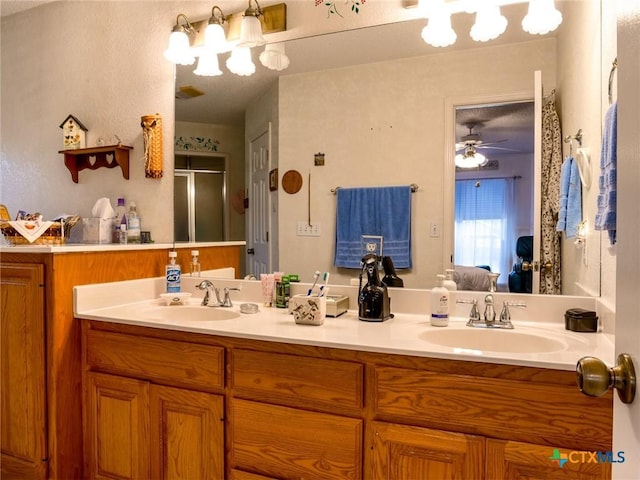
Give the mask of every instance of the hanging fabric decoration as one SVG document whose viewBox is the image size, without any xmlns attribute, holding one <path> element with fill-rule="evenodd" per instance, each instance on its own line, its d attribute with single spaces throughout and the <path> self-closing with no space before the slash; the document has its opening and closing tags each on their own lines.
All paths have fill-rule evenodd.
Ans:
<svg viewBox="0 0 640 480">
<path fill-rule="evenodd" d="M 145 177 L 150 178 L 161 178 L 163 174 L 162 123 L 162 117 L 158 114 L 153 115 L 146 115 L 141 117 L 141 126 L 143 130 L 144 153 L 145 163 Z"/>
</svg>

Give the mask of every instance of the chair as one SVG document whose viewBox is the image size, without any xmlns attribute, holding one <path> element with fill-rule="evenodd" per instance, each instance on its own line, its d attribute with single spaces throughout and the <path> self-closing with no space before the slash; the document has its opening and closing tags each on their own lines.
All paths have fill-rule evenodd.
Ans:
<svg viewBox="0 0 640 480">
<path fill-rule="evenodd" d="M 509 274 L 508 283 L 509 291 L 515 293 L 532 293 L 532 285 L 533 273 L 531 269 L 525 271 L 522 268 L 523 262 L 532 262 L 533 252 L 533 236 L 520 236 L 516 243 L 516 254 L 519 258 L 518 262 L 514 264 L 513 269 Z"/>
</svg>

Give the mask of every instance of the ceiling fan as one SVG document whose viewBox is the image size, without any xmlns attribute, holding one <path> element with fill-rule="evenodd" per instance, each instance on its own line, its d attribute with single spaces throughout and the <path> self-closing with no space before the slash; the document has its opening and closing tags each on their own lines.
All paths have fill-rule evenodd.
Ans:
<svg viewBox="0 0 640 480">
<path fill-rule="evenodd" d="M 456 143 L 456 152 L 465 149 L 476 149 L 489 148 L 511 150 L 509 149 L 493 146 L 507 141 L 506 139 L 498 140 L 493 142 L 485 143 L 482 140 L 479 133 L 474 133 L 473 130 L 476 126 L 483 124 L 470 122 L 463 125 L 469 129 L 469 134 L 462 137 L 460 142 Z"/>
</svg>

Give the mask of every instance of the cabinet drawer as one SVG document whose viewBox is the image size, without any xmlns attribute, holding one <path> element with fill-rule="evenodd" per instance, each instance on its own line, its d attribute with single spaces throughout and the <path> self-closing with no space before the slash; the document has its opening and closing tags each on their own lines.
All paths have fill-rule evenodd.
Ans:
<svg viewBox="0 0 640 480">
<path fill-rule="evenodd" d="M 362 420 L 321 413 L 304 411 L 288 407 L 269 405 L 233 398 L 230 410 L 231 444 L 230 467 L 276 478 L 298 478 L 323 480 L 340 479 L 362 479 L 362 458 L 363 424 Z"/>
<path fill-rule="evenodd" d="M 522 381 L 437 373 L 392 367 L 376 367 L 374 379 L 374 411 L 378 418 L 394 419 L 437 428 L 545 444 L 555 444 L 577 449 L 610 450 L 612 435 L 612 398 L 610 394 L 600 398 L 590 398 L 582 395 L 576 387 Z"/>
<path fill-rule="evenodd" d="M 252 398 L 293 406 L 307 407 L 332 411 L 348 411 L 359 413 L 363 403 L 363 365 L 358 363 L 238 349 L 232 352 L 231 384 L 236 396 L 248 396 Z"/>
<path fill-rule="evenodd" d="M 92 369 L 153 381 L 160 383 L 212 391 L 221 390 L 224 385 L 224 349 L 220 347 L 177 341 L 158 339 L 89 329 L 86 334 L 85 352 L 87 365 Z"/>
</svg>

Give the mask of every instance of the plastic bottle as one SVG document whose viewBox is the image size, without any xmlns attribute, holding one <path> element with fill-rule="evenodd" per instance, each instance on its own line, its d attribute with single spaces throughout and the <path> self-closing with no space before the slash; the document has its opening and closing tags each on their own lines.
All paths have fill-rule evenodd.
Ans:
<svg viewBox="0 0 640 480">
<path fill-rule="evenodd" d="M 449 319 L 449 291 L 443 287 L 443 284 L 445 277 L 444 275 L 437 275 L 437 286 L 431 290 L 431 315 L 430 322 L 432 326 L 447 326 Z"/>
<path fill-rule="evenodd" d="M 201 273 L 201 266 L 199 262 L 199 251 L 197 250 L 192 250 L 191 253 L 190 272 L 190 276 L 199 277 L 200 277 Z"/>
<path fill-rule="evenodd" d="M 140 243 L 141 229 L 141 221 L 137 209 L 135 202 L 131 202 L 129 205 L 129 209 L 126 215 L 127 221 L 128 243 Z"/>
<path fill-rule="evenodd" d="M 118 198 L 117 203 L 115 210 L 116 214 L 114 219 L 113 232 L 113 243 L 120 243 L 120 227 L 123 222 L 126 223 L 126 213 L 125 198 Z"/>
<path fill-rule="evenodd" d="M 181 292 L 180 291 L 181 269 L 180 265 L 176 263 L 177 252 L 173 251 L 169 251 L 169 263 L 166 267 L 166 289 L 167 293 Z"/>
<path fill-rule="evenodd" d="M 127 232 L 127 228 L 126 223 L 121 223 L 118 228 L 117 233 L 118 231 L 118 243 L 123 244 L 127 244 L 128 237 Z"/>
<path fill-rule="evenodd" d="M 443 287 L 447 289 L 449 291 L 456 291 L 457 289 L 457 285 L 453 278 L 454 270 L 455 269 L 446 269 L 445 272 L 445 279 L 443 283 Z"/>
</svg>

